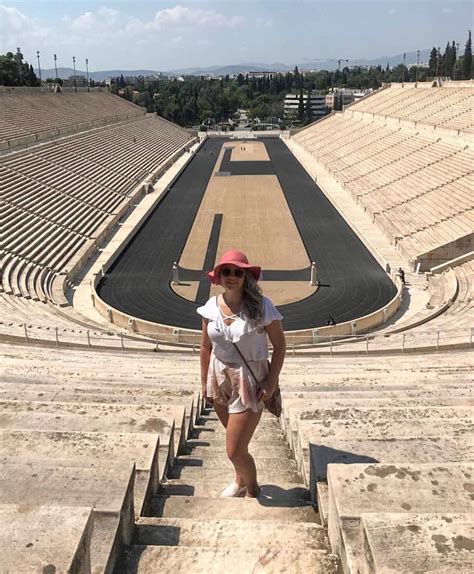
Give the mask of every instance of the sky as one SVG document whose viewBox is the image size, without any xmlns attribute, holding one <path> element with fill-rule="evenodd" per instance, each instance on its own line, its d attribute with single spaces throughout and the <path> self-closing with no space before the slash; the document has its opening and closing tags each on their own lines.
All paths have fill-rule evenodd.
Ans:
<svg viewBox="0 0 474 574">
<path fill-rule="evenodd" d="M 443 49 L 448 40 L 459 42 L 463 51 L 469 29 L 473 23 L 473 2 L 453 0 L 373 0 L 369 2 L 354 0 L 217 0 L 205 2 L 184 0 L 167 2 L 155 1 L 102 1 L 72 0 L 57 2 L 43 0 L 27 1 L 0 0 L 0 54 L 20 47 L 26 59 L 36 67 L 36 50 L 40 51 L 42 68 L 54 68 L 53 53 L 57 54 L 59 67 L 72 67 L 72 56 L 76 57 L 76 69 L 85 69 L 85 57 L 89 60 L 89 71 L 116 69 L 147 69 L 161 71 L 192 67 L 202 67 L 246 63 L 283 63 L 291 65 L 317 59 L 360 58 L 370 59 L 439 46 Z"/>
</svg>

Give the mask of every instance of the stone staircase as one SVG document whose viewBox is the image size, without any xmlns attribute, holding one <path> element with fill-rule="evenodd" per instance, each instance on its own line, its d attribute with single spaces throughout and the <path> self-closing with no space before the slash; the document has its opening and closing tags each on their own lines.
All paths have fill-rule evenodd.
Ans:
<svg viewBox="0 0 474 574">
<path fill-rule="evenodd" d="M 204 412 L 168 473 L 157 494 L 152 499 L 148 515 L 138 518 L 132 543 L 127 549 L 117 572 L 121 574 L 141 573 L 174 573 L 178 571 L 238 574 L 265 572 L 331 574 L 337 571 L 337 561 L 330 551 L 326 532 L 310 499 L 309 492 L 303 483 L 276 419 L 265 412 L 249 447 L 256 461 L 262 493 L 258 499 L 242 498 L 219 498 L 220 492 L 234 477 L 233 468 L 225 453 L 225 430 L 214 413 Z"/>
</svg>

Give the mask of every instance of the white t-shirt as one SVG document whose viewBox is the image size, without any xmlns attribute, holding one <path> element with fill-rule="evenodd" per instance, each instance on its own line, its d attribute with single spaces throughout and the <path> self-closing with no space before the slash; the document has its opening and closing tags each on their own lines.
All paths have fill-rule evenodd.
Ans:
<svg viewBox="0 0 474 574">
<path fill-rule="evenodd" d="M 282 316 L 270 300 L 264 296 L 263 301 L 264 313 L 262 321 L 256 326 L 252 325 L 243 311 L 237 315 L 235 320 L 229 325 L 224 323 L 225 316 L 219 307 L 216 295 L 203 306 L 199 307 L 197 311 L 200 315 L 208 320 L 208 335 L 212 343 L 214 355 L 221 361 L 228 364 L 240 364 L 242 360 L 232 344 L 236 342 L 242 354 L 247 361 L 259 361 L 268 359 L 268 339 L 265 327 L 275 320 L 282 320 Z"/>
</svg>

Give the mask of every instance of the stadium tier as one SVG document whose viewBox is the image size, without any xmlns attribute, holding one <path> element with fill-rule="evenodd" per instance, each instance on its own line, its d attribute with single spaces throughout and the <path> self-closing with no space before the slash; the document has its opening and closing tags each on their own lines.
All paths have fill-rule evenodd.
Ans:
<svg viewBox="0 0 474 574">
<path fill-rule="evenodd" d="M 394 118 L 455 130 L 460 130 L 470 133 L 474 133 L 474 119 L 473 110 L 474 96 L 471 87 L 454 87 L 430 88 L 426 85 L 421 85 L 414 87 L 407 85 L 399 85 L 392 88 L 386 93 L 382 90 L 370 97 L 364 99 L 350 107 L 351 111 L 363 112 L 379 116 Z"/>
<path fill-rule="evenodd" d="M 328 171 L 372 216 L 398 248 L 413 261 L 462 238 L 471 237 L 474 225 L 473 195 L 474 181 L 474 153 L 469 139 L 474 119 L 474 92 L 472 87 L 449 88 L 405 87 L 383 89 L 351 106 L 343 113 L 337 113 L 303 130 L 292 138 L 313 156 L 314 160 Z"/>
<path fill-rule="evenodd" d="M 3 358 L 0 379 L 0 503 L 2 571 L 93 572 L 153 573 L 186 570 L 191 574 L 265 572 L 332 574 L 403 572 L 467 572 L 472 570 L 472 384 L 473 252 L 445 260 L 425 274 L 408 271 L 408 260 L 472 233 L 473 154 L 466 105 L 473 95 L 464 88 L 385 89 L 307 128 L 289 140 L 338 182 L 350 206 L 342 215 L 370 248 L 376 260 L 407 267 L 399 310 L 374 331 L 349 338 L 315 330 L 313 344 L 289 344 L 282 377 L 283 413 L 278 421 L 265 412 L 249 448 L 256 461 L 262 491 L 259 499 L 218 497 L 235 474 L 226 454 L 225 430 L 201 400 L 197 331 L 184 333 L 193 344 L 182 344 L 177 327 L 165 342 L 134 333 L 133 322 L 122 329 L 98 313 L 91 300 L 91 284 L 104 270 L 100 267 L 119 253 L 184 171 L 190 159 L 209 164 L 212 174 L 219 159 L 208 141 L 201 150 L 187 131 L 106 93 L 0 93 L 0 139 L 6 144 L 0 160 L 0 184 L 3 228 L 0 339 Z M 252 177 L 230 174 L 221 181 Z M 447 131 L 431 133 L 430 123 Z M 448 130 L 464 131 L 458 140 Z M 164 250 L 173 242 L 166 236 Z"/>
<path fill-rule="evenodd" d="M 186 131 L 157 117 L 140 118 L 75 136 L 57 140 L 51 143 L 3 156 L 0 165 L 1 182 L 0 187 L 6 235 L 3 245 L 4 272 L 2 281 L 4 291 L 43 301 L 53 299 L 53 282 L 58 274 L 68 273 L 90 248 L 98 243 L 143 191 L 141 184 L 155 177 L 158 171 L 189 144 L 191 137 Z M 88 98 L 89 93 L 76 96 L 81 101 Z"/>
<path fill-rule="evenodd" d="M 111 569 L 117 563 L 127 572 L 171 566 L 177 562 L 189 564 L 190 572 L 202 572 L 200 565 L 212 557 L 216 574 L 223 565 L 232 571 L 231 559 L 253 567 L 263 555 L 277 557 L 285 567 L 279 571 L 293 572 L 289 558 L 319 574 L 337 571 L 330 549 L 341 557 L 345 573 L 364 568 L 373 555 L 376 562 L 385 559 L 379 547 L 382 535 L 387 532 L 392 552 L 400 562 L 399 571 L 411 572 L 420 560 L 444 572 L 451 563 L 466 564 L 470 557 L 466 549 L 448 544 L 443 554 L 424 544 L 422 556 L 403 550 L 414 546 L 395 527 L 403 519 L 408 534 L 425 520 L 438 536 L 471 536 L 467 514 L 470 507 L 469 490 L 472 453 L 470 357 L 447 354 L 430 355 L 429 367 L 420 368 L 420 355 L 319 358 L 316 374 L 311 358 L 288 359 L 282 380 L 284 407 L 280 430 L 276 422 L 265 416 L 251 445 L 264 493 L 258 501 L 247 499 L 218 499 L 219 490 L 232 478 L 232 467 L 226 462 L 224 433 L 213 416 L 201 411 L 197 398 L 199 362 L 197 356 L 111 353 L 6 346 L 4 368 L 9 377 L 0 381 L 2 497 L 16 530 L 34 532 L 31 516 L 26 524 L 24 506 L 54 507 L 50 520 L 59 520 L 72 508 L 94 507 L 95 526 L 88 543 L 93 571 Z M 320 518 L 329 528 L 329 545 L 324 525 L 318 524 L 305 486 L 318 504 Z M 71 552 L 80 545 L 73 535 L 63 547 Z M 362 545 L 366 532 L 376 537 L 369 550 Z M 384 526 L 375 534 L 367 521 L 382 520 Z M 49 542 L 51 552 L 56 533 L 52 530 Z M 436 512 L 449 519 L 439 522 Z M 2 535 L 11 537 L 10 526 Z"/>
<path fill-rule="evenodd" d="M 143 109 L 128 102 L 116 96 L 100 91 L 95 91 L 80 93 L 68 92 L 54 93 L 31 89 L 25 91 L 21 88 L 3 88 L 0 92 L 0 107 L 2 111 L 0 121 L 0 152 L 12 150 L 21 146 L 34 144 L 45 140 L 67 135 L 123 120 L 143 117 L 146 113 Z"/>
</svg>

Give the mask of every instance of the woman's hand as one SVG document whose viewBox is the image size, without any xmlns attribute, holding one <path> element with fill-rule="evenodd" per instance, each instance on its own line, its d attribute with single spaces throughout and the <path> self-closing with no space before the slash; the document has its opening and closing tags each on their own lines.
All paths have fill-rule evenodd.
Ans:
<svg viewBox="0 0 474 574">
<path fill-rule="evenodd" d="M 257 401 L 262 401 L 266 402 L 271 398 L 275 390 L 277 383 L 270 383 L 268 380 L 264 380 L 259 386 L 257 390 Z"/>
<path fill-rule="evenodd" d="M 213 401 L 214 401 L 213 397 L 209 396 L 207 390 L 207 385 L 206 387 L 202 387 L 201 394 L 203 403 L 207 403 L 206 402 L 211 405 L 215 404 L 214 403 Z"/>
</svg>

